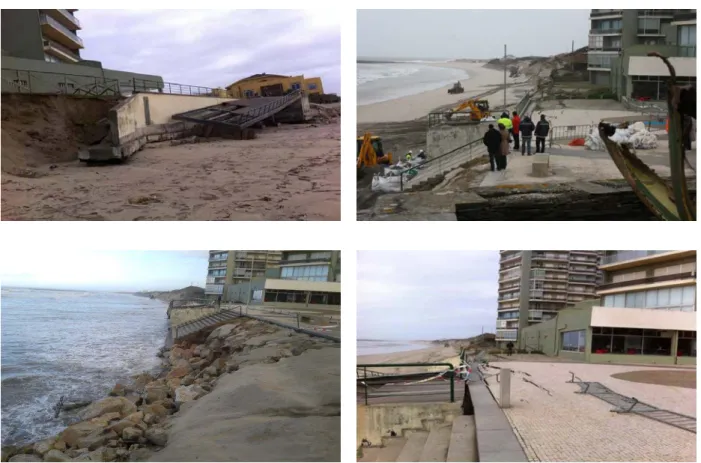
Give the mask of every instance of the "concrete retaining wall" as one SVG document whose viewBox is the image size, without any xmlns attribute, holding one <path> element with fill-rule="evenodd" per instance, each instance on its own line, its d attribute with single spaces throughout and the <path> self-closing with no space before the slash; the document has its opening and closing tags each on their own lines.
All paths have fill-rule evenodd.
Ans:
<svg viewBox="0 0 701 463">
<path fill-rule="evenodd" d="M 405 404 L 357 405 L 357 429 L 356 438 L 358 447 L 365 438 L 374 445 L 380 444 L 383 436 L 387 436 L 390 429 L 401 435 L 403 430 L 414 429 L 425 429 L 423 420 L 434 420 L 440 423 L 452 423 L 454 418 L 462 414 L 460 403 Z"/>
<path fill-rule="evenodd" d="M 174 308 L 170 310 L 170 317 L 169 322 L 171 328 L 196 319 L 205 316 L 211 315 L 217 312 L 220 309 L 208 307 L 201 308 Z"/>
<path fill-rule="evenodd" d="M 481 124 L 447 124 L 436 126 L 430 129 L 427 134 L 427 151 L 432 159 L 452 151 L 475 140 L 483 138 L 484 134 L 488 128 L 488 124 L 483 123 Z"/>
<path fill-rule="evenodd" d="M 177 122 L 172 120 L 172 115 L 188 111 L 215 105 L 234 100 L 226 98 L 148 93 L 144 93 L 131 96 L 111 110 L 108 117 L 112 139 L 112 145 L 120 149 L 122 158 L 126 158 L 141 148 L 146 142 L 160 141 L 188 136 L 194 128 L 194 124 Z"/>
</svg>

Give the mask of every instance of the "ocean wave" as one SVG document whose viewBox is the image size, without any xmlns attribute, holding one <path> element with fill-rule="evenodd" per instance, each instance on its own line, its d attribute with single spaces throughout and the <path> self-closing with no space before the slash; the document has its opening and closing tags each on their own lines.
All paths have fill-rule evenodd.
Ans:
<svg viewBox="0 0 701 463">
<path fill-rule="evenodd" d="M 367 83 L 383 79 L 403 77 L 418 73 L 422 69 L 418 67 L 409 67 L 393 64 L 362 64 L 358 66 L 357 85 L 367 84 Z"/>
</svg>

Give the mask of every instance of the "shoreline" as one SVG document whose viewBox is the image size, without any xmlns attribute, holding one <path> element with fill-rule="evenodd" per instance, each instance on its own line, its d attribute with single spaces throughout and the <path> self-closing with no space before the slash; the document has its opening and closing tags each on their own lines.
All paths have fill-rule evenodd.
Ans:
<svg viewBox="0 0 701 463">
<path fill-rule="evenodd" d="M 455 367 L 459 366 L 459 349 L 453 346 L 446 347 L 443 345 L 434 345 L 420 349 L 408 351 L 388 353 L 374 354 L 358 355 L 356 359 L 357 365 L 366 364 L 385 364 L 408 363 L 450 363 Z M 383 372 L 399 374 L 415 371 L 417 367 L 382 367 Z M 448 368 L 447 367 L 440 367 L 429 368 L 429 371 L 445 369 Z"/>
<path fill-rule="evenodd" d="M 443 107 L 455 106 L 461 102 L 470 98 L 480 98 L 485 94 L 492 94 L 503 90 L 503 71 L 488 68 L 482 63 L 452 62 L 443 63 L 423 63 L 430 66 L 464 70 L 468 77 L 459 81 L 464 89 L 464 93 L 452 95 L 446 92 L 453 84 L 446 85 L 440 88 L 423 92 L 378 103 L 357 106 L 357 124 L 401 122 L 407 122 L 426 118 L 431 112 Z M 520 99 L 511 86 L 527 82 L 527 78 L 521 77 L 519 78 L 507 78 L 507 104 Z M 497 107 L 493 103 L 491 107 Z"/>
<path fill-rule="evenodd" d="M 158 355 L 162 360 L 157 374 L 141 373 L 113 387 L 108 396 L 94 401 L 79 409 L 76 421 L 54 436 L 30 443 L 2 446 L 2 461 L 146 461 L 152 459 L 167 461 L 230 461 L 233 450 L 229 448 L 224 455 L 217 455 L 222 446 L 215 446 L 201 433 L 203 414 L 212 428 L 212 439 L 216 439 L 216 431 L 223 426 L 235 426 L 234 422 L 252 420 L 246 427 L 255 427 L 265 410 L 239 416 L 239 408 L 250 408 L 249 403 L 280 408 L 280 418 L 270 417 L 275 420 L 294 419 L 299 415 L 285 413 L 285 407 L 299 408 L 301 404 L 296 403 L 305 392 L 293 391 L 293 399 L 285 395 L 286 389 L 264 400 L 237 394 L 237 390 L 249 383 L 257 368 L 266 371 L 267 378 L 286 374 L 290 377 L 273 379 L 272 383 L 284 383 L 294 389 L 295 381 L 309 381 L 306 376 L 299 378 L 293 374 L 302 368 L 314 370 L 321 365 L 327 369 L 336 367 L 339 371 L 318 384 L 324 391 L 315 391 L 316 384 L 302 384 L 304 390 L 312 390 L 304 402 L 308 406 L 318 395 L 318 407 L 327 409 L 327 414 L 319 414 L 315 411 L 300 414 L 306 423 L 321 415 L 328 422 L 320 428 L 330 429 L 329 416 L 336 416 L 334 411 L 328 411 L 329 403 L 338 403 L 337 420 L 340 427 L 340 353 L 330 341 L 301 334 L 252 319 L 239 319 L 232 323 L 200 331 L 166 349 L 162 348 Z M 213 416 L 212 403 L 221 410 L 221 396 L 242 403 L 231 408 L 231 417 Z M 340 456 L 340 439 L 335 447 L 315 450 L 317 461 L 336 461 Z M 304 461 L 301 451 L 310 447 L 311 442 L 301 442 L 296 450 L 300 453 L 294 461 Z M 269 461 L 267 454 L 251 444 L 262 456 L 257 458 L 250 456 L 247 461 Z M 237 433 L 232 432 L 231 445 L 245 446 L 246 440 L 236 442 Z M 198 427 L 188 426 L 188 420 L 198 420 Z M 245 368 L 246 374 L 231 374 Z M 261 380 L 258 390 L 269 383 Z M 329 455 L 338 448 L 338 455 Z M 271 461 L 282 461 L 279 456 Z"/>
</svg>

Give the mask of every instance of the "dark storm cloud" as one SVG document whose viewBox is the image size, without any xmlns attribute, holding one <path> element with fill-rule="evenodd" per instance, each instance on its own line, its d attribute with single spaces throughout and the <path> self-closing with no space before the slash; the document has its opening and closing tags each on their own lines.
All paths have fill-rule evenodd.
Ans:
<svg viewBox="0 0 701 463">
<path fill-rule="evenodd" d="M 76 13 L 84 27 L 80 34 L 85 43 L 83 58 L 101 61 L 106 68 L 159 75 L 169 82 L 215 87 L 224 87 L 243 77 L 257 73 L 315 76 L 321 76 L 326 93 L 340 93 L 340 17 L 336 12 L 329 10 L 80 10 Z"/>
<path fill-rule="evenodd" d="M 357 270 L 357 334 L 359 339 L 426 340 L 445 338 L 465 338 L 480 333 L 483 327 L 485 331 L 494 332 L 496 322 L 499 257 L 498 251 L 362 251 L 358 253 Z"/>
</svg>

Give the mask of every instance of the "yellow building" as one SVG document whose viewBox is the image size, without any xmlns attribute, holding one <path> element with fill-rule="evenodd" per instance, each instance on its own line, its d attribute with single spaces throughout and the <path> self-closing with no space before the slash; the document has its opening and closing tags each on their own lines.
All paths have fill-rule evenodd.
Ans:
<svg viewBox="0 0 701 463">
<path fill-rule="evenodd" d="M 289 92 L 296 90 L 303 90 L 309 94 L 323 94 L 323 86 L 320 77 L 305 78 L 303 75 L 295 76 L 287 76 L 262 73 L 264 74 L 256 74 L 240 80 L 226 87 L 228 94 L 234 98 L 251 98 L 259 96 L 281 96 Z"/>
</svg>

